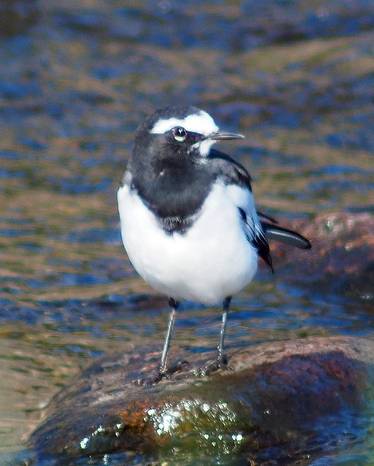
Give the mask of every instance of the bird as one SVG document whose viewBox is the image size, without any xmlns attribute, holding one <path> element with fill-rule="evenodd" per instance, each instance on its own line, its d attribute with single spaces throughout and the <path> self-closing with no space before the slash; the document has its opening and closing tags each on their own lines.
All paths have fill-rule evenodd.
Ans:
<svg viewBox="0 0 374 466">
<path fill-rule="evenodd" d="M 260 257 L 274 273 L 269 244 L 269 240 L 277 240 L 302 249 L 311 249 L 311 242 L 298 233 L 278 225 L 275 219 L 257 210 L 252 189 L 252 178 L 244 166 L 228 155 L 213 148 L 214 143 L 245 138 L 242 134 L 221 131 L 212 116 L 205 111 L 193 106 L 170 106 L 158 110 L 146 117 L 136 131 L 133 149 L 117 194 L 122 240 L 129 259 L 137 273 L 154 289 L 168 298 L 170 309 L 168 324 L 160 361 L 157 380 L 168 376 L 168 354 L 175 324 L 177 310 L 182 299 L 209 305 L 222 305 L 222 317 L 216 358 L 212 364 L 213 370 L 226 367 L 227 360 L 224 350 L 224 343 L 228 313 L 232 296 L 239 292 L 252 281 L 257 270 Z"/>
</svg>

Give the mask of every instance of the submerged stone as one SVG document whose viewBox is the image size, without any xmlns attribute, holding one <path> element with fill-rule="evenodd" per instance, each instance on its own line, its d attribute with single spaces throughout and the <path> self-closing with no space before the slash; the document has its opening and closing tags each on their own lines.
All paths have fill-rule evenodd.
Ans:
<svg viewBox="0 0 374 466">
<path fill-rule="evenodd" d="M 47 411 L 45 420 L 30 438 L 30 444 L 39 460 L 50 457 L 62 459 L 60 464 L 80 464 L 78 458 L 95 458 L 116 452 L 133 453 L 139 452 L 146 458 L 156 458 L 170 464 L 231 464 L 294 464 L 317 455 L 318 436 L 324 434 L 330 419 L 343 424 L 348 415 L 363 408 L 370 367 L 374 359 L 374 342 L 365 339 L 346 337 L 316 337 L 295 341 L 273 342 L 231 353 L 227 369 L 202 377 L 198 370 L 212 355 L 195 355 L 168 378 L 150 386 L 137 384 L 139 379 L 150 376 L 158 365 L 160 353 L 145 349 L 122 355 L 107 356 L 92 365 L 53 399 Z"/>
<path fill-rule="evenodd" d="M 312 250 L 307 252 L 293 248 L 284 247 L 278 243 L 272 243 L 272 253 L 275 258 L 274 263 L 276 271 L 283 267 L 287 269 L 282 271 L 282 280 L 302 283 L 303 288 L 308 285 L 316 286 L 322 291 L 329 293 L 347 294 L 369 300 L 373 300 L 374 278 L 374 238 L 372 233 L 374 228 L 374 217 L 367 213 L 354 214 L 350 213 L 332 213 L 319 215 L 313 220 L 291 222 L 290 227 L 300 232 L 312 242 Z M 300 274 L 300 263 L 303 268 Z"/>
</svg>

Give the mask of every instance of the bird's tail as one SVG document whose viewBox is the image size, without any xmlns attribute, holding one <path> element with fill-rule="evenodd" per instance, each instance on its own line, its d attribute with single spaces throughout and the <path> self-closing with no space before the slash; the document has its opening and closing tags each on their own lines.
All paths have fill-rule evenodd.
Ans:
<svg viewBox="0 0 374 466">
<path fill-rule="evenodd" d="M 311 249 L 311 245 L 310 241 L 298 233 L 288 229 L 266 222 L 262 221 L 261 223 L 267 239 L 279 241 L 289 245 L 294 246 L 301 249 Z"/>
</svg>

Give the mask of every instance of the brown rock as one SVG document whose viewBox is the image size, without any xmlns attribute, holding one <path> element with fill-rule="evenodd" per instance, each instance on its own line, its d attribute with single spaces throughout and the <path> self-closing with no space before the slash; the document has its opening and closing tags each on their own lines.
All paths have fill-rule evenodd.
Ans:
<svg viewBox="0 0 374 466">
<path fill-rule="evenodd" d="M 333 213 L 320 215 L 313 220 L 291 222 L 289 226 L 307 237 L 312 243 L 312 251 L 304 251 L 286 247 L 277 243 L 272 243 L 272 253 L 274 257 L 275 269 L 280 271 L 283 267 L 287 269 L 282 271 L 282 279 L 298 282 L 303 285 L 316 285 L 323 291 L 348 294 L 361 297 L 367 300 L 373 300 L 374 280 L 374 217 L 368 214 Z"/>
<path fill-rule="evenodd" d="M 319 423 L 327 416 L 339 416 L 342 410 L 360 410 L 364 402 L 363 394 L 368 382 L 368 364 L 374 361 L 374 342 L 365 339 L 346 337 L 316 337 L 301 340 L 269 343 L 233 353 L 230 357 L 227 370 L 221 370 L 210 376 L 203 377 L 196 375 L 198 368 L 208 360 L 207 355 L 196 355 L 189 365 L 174 373 L 170 378 L 152 386 L 140 386 L 135 383 L 139 378 L 150 374 L 158 365 L 159 353 L 149 351 L 106 357 L 91 366 L 76 380 L 56 396 L 50 405 L 46 419 L 31 437 L 30 442 L 40 458 L 61 456 L 63 465 L 74 464 L 74 458 L 107 454 L 113 452 L 139 452 L 145 463 L 151 458 L 164 458 L 191 457 L 192 464 L 204 464 L 203 458 L 217 458 L 224 463 L 225 458 L 237 459 L 239 464 L 295 464 L 316 454 L 316 440 L 319 434 Z M 269 452 L 276 463 L 266 463 Z"/>
</svg>

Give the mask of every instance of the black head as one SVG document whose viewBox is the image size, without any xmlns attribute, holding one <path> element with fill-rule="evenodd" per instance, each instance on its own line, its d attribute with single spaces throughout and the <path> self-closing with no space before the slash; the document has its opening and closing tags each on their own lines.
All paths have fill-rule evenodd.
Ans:
<svg viewBox="0 0 374 466">
<path fill-rule="evenodd" d="M 164 229 L 170 233 L 186 231 L 195 213 L 200 209 L 216 177 L 215 171 L 209 169 L 210 165 L 207 161 L 210 149 L 216 140 L 241 138 L 241 135 L 219 132 L 218 127 L 211 116 L 207 113 L 195 107 L 170 107 L 157 111 L 146 119 L 137 131 L 133 153 L 129 168 L 131 175 L 131 186 L 151 210 L 156 214 Z"/>
<path fill-rule="evenodd" d="M 195 107 L 189 107 L 168 107 L 157 111 L 146 119 L 137 130 L 133 155 L 133 161 L 135 165 L 139 159 L 147 165 L 152 161 L 152 165 L 162 163 L 171 164 L 173 166 L 204 158 L 208 155 L 211 147 L 217 140 L 243 138 L 238 134 L 220 132 L 218 127 L 212 117 L 206 112 Z"/>
</svg>

